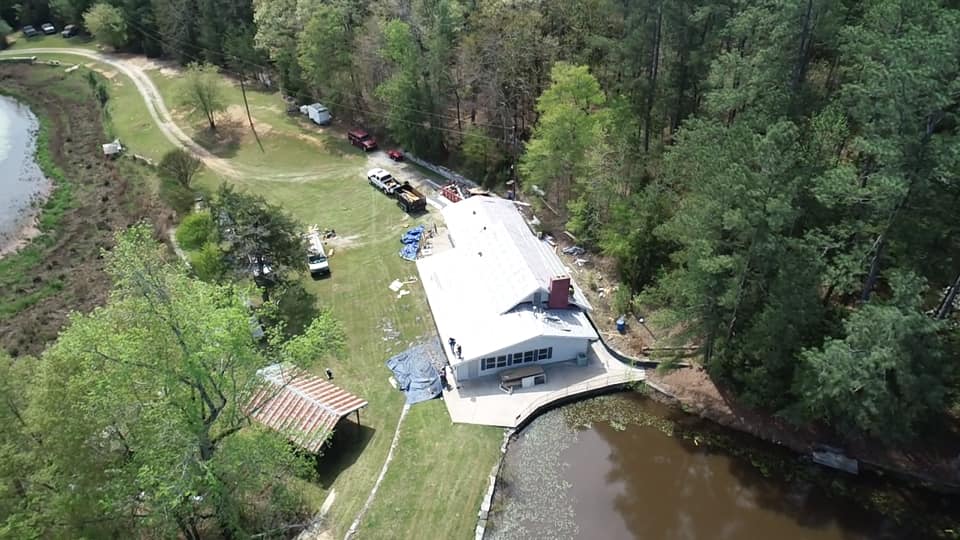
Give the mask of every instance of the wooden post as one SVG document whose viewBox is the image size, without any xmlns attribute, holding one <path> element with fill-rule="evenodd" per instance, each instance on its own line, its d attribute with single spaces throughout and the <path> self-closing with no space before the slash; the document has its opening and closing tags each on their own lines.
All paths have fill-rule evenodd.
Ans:
<svg viewBox="0 0 960 540">
<path fill-rule="evenodd" d="M 265 153 L 265 151 L 258 134 L 257 133 L 252 120 L 245 90 L 245 72 L 241 67 L 239 75 L 241 89 L 249 125 L 254 135 L 259 148 L 262 153 Z"/>
</svg>

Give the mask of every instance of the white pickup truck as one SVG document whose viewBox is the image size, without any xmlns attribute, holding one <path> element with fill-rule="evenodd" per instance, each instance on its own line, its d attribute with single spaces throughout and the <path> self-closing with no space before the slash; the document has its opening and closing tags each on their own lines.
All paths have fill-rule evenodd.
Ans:
<svg viewBox="0 0 960 540">
<path fill-rule="evenodd" d="M 312 228 L 305 236 L 307 243 L 307 260 L 310 273 L 314 276 L 331 274 L 330 268 L 327 256 L 324 249 L 321 236 L 318 229 Z"/>
<path fill-rule="evenodd" d="M 395 194 L 396 190 L 400 187 L 400 182 L 395 179 L 390 173 L 381 168 L 375 168 L 368 171 L 367 176 L 369 183 L 384 193 L 391 196 Z"/>
</svg>

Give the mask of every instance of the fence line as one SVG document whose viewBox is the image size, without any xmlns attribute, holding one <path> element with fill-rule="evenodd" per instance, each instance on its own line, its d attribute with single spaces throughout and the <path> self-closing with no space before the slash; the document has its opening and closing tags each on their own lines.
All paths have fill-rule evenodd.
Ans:
<svg viewBox="0 0 960 540">
<path fill-rule="evenodd" d="M 479 187 L 477 183 L 445 167 L 433 164 L 406 152 L 403 157 L 416 164 L 431 171 L 440 176 L 450 181 L 465 185 L 470 188 L 475 188 Z"/>
<path fill-rule="evenodd" d="M 525 419 L 539 409 L 553 402 L 575 395 L 611 386 L 617 384 L 625 384 L 642 380 L 644 379 L 638 375 L 627 372 L 613 375 L 609 373 L 601 380 L 593 379 L 580 383 L 566 387 L 541 397 L 531 403 L 517 415 L 515 419 L 518 423 Z M 611 378 L 614 379 L 611 383 Z"/>
</svg>

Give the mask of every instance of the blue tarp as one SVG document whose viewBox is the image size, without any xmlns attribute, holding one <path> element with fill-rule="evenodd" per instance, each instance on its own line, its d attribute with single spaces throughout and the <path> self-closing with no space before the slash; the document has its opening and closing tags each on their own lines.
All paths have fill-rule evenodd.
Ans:
<svg viewBox="0 0 960 540">
<path fill-rule="evenodd" d="M 435 366 L 443 365 L 443 353 L 438 339 L 434 339 L 427 343 L 418 345 L 392 357 L 386 363 L 387 367 L 392 371 L 397 382 L 399 389 L 405 393 L 407 404 L 413 404 L 432 399 L 441 393 L 442 389 L 438 371 Z"/>
<path fill-rule="evenodd" d="M 408 230 L 401 238 L 402 247 L 399 254 L 404 260 L 415 261 L 416 259 L 424 229 L 423 225 L 418 226 Z"/>
</svg>

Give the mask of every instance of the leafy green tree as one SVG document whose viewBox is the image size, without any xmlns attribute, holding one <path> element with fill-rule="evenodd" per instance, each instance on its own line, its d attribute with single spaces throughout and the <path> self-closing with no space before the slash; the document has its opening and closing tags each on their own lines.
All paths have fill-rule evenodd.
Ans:
<svg viewBox="0 0 960 540">
<path fill-rule="evenodd" d="M 503 160 L 502 151 L 498 148 L 497 141 L 484 133 L 482 129 L 476 126 L 469 126 L 464 132 L 461 150 L 468 174 L 489 185 L 491 177 Z"/>
<path fill-rule="evenodd" d="M 520 164 L 520 171 L 526 184 L 539 186 L 550 194 L 554 203 L 563 207 L 575 194 L 575 181 L 586 182 L 586 160 L 588 151 L 602 143 L 605 118 L 603 106 L 606 99 L 599 85 L 586 66 L 573 66 L 559 61 L 551 70 L 551 84 L 538 99 L 537 108 L 540 118 Z"/>
<path fill-rule="evenodd" d="M 13 30 L 7 22 L 0 18 L 0 49 L 6 48 L 8 45 L 7 37 Z"/>
<path fill-rule="evenodd" d="M 93 2 L 90 0 L 51 0 L 49 3 L 52 10 L 60 19 L 67 22 L 76 24 L 83 20 L 83 15 L 91 6 Z"/>
<path fill-rule="evenodd" d="M 186 64 L 199 56 L 196 46 L 196 23 L 198 19 L 197 3 L 190 0 L 151 0 L 152 14 L 156 22 L 156 33 L 164 38 L 161 45 L 164 55 L 174 59 L 181 64 Z"/>
<path fill-rule="evenodd" d="M 197 278 L 203 281 L 214 283 L 221 281 L 226 274 L 227 269 L 224 260 L 224 255 L 217 243 L 213 242 L 207 242 L 200 247 L 196 252 L 190 254 L 190 266 Z"/>
<path fill-rule="evenodd" d="M 263 286 L 272 287 L 286 280 L 296 273 L 306 269 L 306 248 L 301 235 L 304 229 L 302 225 L 282 209 L 266 202 L 263 198 L 237 191 L 227 184 L 221 184 L 213 208 L 213 214 L 219 221 L 227 259 L 234 271 L 242 275 L 253 275 Z"/>
<path fill-rule="evenodd" d="M 107 304 L 87 315 L 75 314 L 54 345 L 45 352 L 29 381 L 32 391 L 22 394 L 28 379 L 3 379 L 5 399 L 0 414 L 20 415 L 22 429 L 2 435 L 19 453 L 4 445 L 3 452 L 12 457 L 30 456 L 29 466 L 16 471 L 3 467 L 3 485 L 17 488 L 22 496 L 7 523 L 29 523 L 34 533 L 50 537 L 175 536 L 196 539 L 215 531 L 224 536 L 241 537 L 283 526 L 302 516 L 302 501 L 289 487 L 288 478 L 307 474 L 308 467 L 279 435 L 250 425 L 251 400 L 264 386 L 256 371 L 275 360 L 306 366 L 318 356 L 335 353 L 343 343 L 337 323 L 325 313 L 313 321 L 302 335 L 284 343 L 275 339 L 265 354 L 251 336 L 248 300 L 255 291 L 242 287 L 213 285 L 188 277 L 184 265 L 166 261 L 148 226 L 139 226 L 119 235 L 116 247 L 104 256 L 115 287 Z"/>
<path fill-rule="evenodd" d="M 83 14 L 84 25 L 99 43 L 118 49 L 124 46 L 128 40 L 128 33 L 127 24 L 122 11 L 118 8 L 106 3 L 97 3 Z"/>
<path fill-rule="evenodd" d="M 177 148 L 164 154 L 159 164 L 160 174 L 177 182 L 184 188 L 190 188 L 193 178 L 203 168 L 203 163 L 200 159 L 183 149 Z"/>
<path fill-rule="evenodd" d="M 471 124 L 486 122 L 491 135 L 499 138 L 503 148 L 515 158 L 520 152 L 521 142 L 526 139 L 534 122 L 536 100 L 549 82 L 548 68 L 555 59 L 557 39 L 547 33 L 543 14 L 538 3 L 509 4 L 500 2 L 481 2 L 468 18 L 471 32 L 464 37 L 461 46 L 460 61 L 462 73 L 458 78 L 463 86 L 462 98 L 468 108 Z"/>
<path fill-rule="evenodd" d="M 948 383 L 955 372 L 950 363 L 944 361 L 943 348 L 938 332 L 943 328 L 942 323 L 928 317 L 921 310 L 922 281 L 912 275 L 896 273 L 891 278 L 895 295 L 889 302 L 872 302 L 853 313 L 843 324 L 843 337 L 828 339 L 821 348 L 805 350 L 801 356 L 798 396 L 802 396 L 799 407 L 805 420 L 826 420 L 840 431 L 862 432 L 886 441 L 897 442 L 911 437 L 930 417 L 943 409 Z"/>
<path fill-rule="evenodd" d="M 299 43 L 297 37 L 303 30 L 303 18 L 296 0 L 255 0 L 253 4 L 254 8 L 253 20 L 256 27 L 255 44 L 258 49 L 264 51 L 275 64 L 279 75 L 281 92 L 291 95 L 297 95 L 303 85 L 297 52 Z"/>
<path fill-rule="evenodd" d="M 343 7 L 335 4 L 322 4 L 313 9 L 298 43 L 298 60 L 303 72 L 303 77 L 321 97 L 331 100 L 331 107 L 336 108 L 340 105 L 352 102 L 357 89 L 352 66 L 353 36 L 347 21 L 350 15 L 343 11 Z"/>
<path fill-rule="evenodd" d="M 442 141 L 441 132 L 432 128 L 438 120 L 430 115 L 431 102 L 429 95 L 429 89 L 420 78 L 420 60 L 419 47 L 410 26 L 401 20 L 392 20 L 384 27 L 384 47 L 382 53 L 393 67 L 393 74 L 376 88 L 375 95 L 384 103 L 387 110 L 386 123 L 392 136 L 406 148 L 417 154 L 428 156 L 434 156 L 439 154 Z"/>
<path fill-rule="evenodd" d="M 183 248 L 189 250 L 196 250 L 205 244 L 210 243 L 217 243 L 219 236 L 216 226 L 210 212 L 205 211 L 193 213 L 186 216 L 177 228 L 176 237 L 178 244 Z"/>
<path fill-rule="evenodd" d="M 192 107 L 194 112 L 202 114 L 206 118 L 210 130 L 216 130 L 215 118 L 217 113 L 226 110 L 227 104 L 224 93 L 225 85 L 215 65 L 191 63 L 183 75 L 180 90 L 180 100 L 182 104 Z"/>
<path fill-rule="evenodd" d="M 0 350 L 0 426 L 4 426 L 0 433 L 0 536 L 7 538 L 25 538 L 31 536 L 41 523 L 33 487 L 33 474 L 38 470 L 37 457 L 33 453 L 40 440 L 30 428 L 28 416 L 29 383 L 35 376 L 36 359 L 30 358 L 12 359 L 4 352 Z"/>
</svg>

